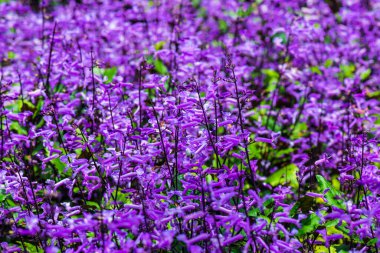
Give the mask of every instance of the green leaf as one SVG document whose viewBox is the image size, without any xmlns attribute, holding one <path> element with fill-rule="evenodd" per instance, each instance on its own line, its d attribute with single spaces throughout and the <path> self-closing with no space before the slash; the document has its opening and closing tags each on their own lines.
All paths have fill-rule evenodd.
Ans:
<svg viewBox="0 0 380 253">
<path fill-rule="evenodd" d="M 208 174 L 207 176 L 206 174 L 206 182 L 209 183 L 213 181 L 212 175 Z"/>
<path fill-rule="evenodd" d="M 317 66 L 314 66 L 310 67 L 311 72 L 314 73 L 319 74 L 317 75 L 322 75 L 322 73 L 319 67 Z"/>
<path fill-rule="evenodd" d="M 378 238 L 373 238 L 371 239 L 367 242 L 368 247 L 369 246 L 375 246 L 378 240 Z"/>
<path fill-rule="evenodd" d="M 311 233 L 315 230 L 316 230 L 319 225 L 321 220 L 320 219 L 315 213 L 313 213 L 301 221 L 301 228 L 298 232 L 298 236 L 302 236 L 306 234 Z"/>
<path fill-rule="evenodd" d="M 348 234 L 350 233 L 350 229 L 348 228 L 347 227 L 347 223 L 346 223 L 343 221 L 342 225 L 338 226 L 337 225 L 337 229 L 338 229 L 344 233 L 344 234 Z"/>
<path fill-rule="evenodd" d="M 20 100 L 16 100 L 15 102 L 6 106 L 5 107 L 5 108 L 10 110 L 15 113 L 17 113 L 21 112 L 22 106 L 22 101 Z"/>
<path fill-rule="evenodd" d="M 260 213 L 260 209 L 258 208 L 254 208 L 252 209 L 248 212 L 248 216 L 253 217 L 257 217 Z"/>
<path fill-rule="evenodd" d="M 288 184 L 292 187 L 296 189 L 298 188 L 298 182 L 296 174 L 299 169 L 298 168 L 295 164 L 291 164 L 275 172 L 267 178 L 266 182 L 274 186 L 286 184 Z"/>
<path fill-rule="evenodd" d="M 197 17 L 200 18 L 206 18 L 207 16 L 207 9 L 204 7 L 200 7 L 198 11 Z"/>
<path fill-rule="evenodd" d="M 347 239 L 351 238 L 349 236 L 349 235 L 341 230 L 339 230 L 334 226 L 328 226 L 330 227 L 326 227 L 326 231 L 328 235 L 333 235 L 333 234 L 345 236 L 343 237 Z"/>
<path fill-rule="evenodd" d="M 260 159 L 261 157 L 261 148 L 263 147 L 263 143 L 255 142 L 251 144 L 248 147 L 249 152 L 250 156 L 251 157 L 256 159 Z"/>
<path fill-rule="evenodd" d="M 223 33 L 227 33 L 228 31 L 228 25 L 226 21 L 222 19 L 219 19 L 218 22 L 219 30 Z"/>
<path fill-rule="evenodd" d="M 271 198 L 267 199 L 263 204 L 264 208 L 264 215 L 268 217 L 274 210 L 274 202 L 275 202 L 273 198 Z"/>
<path fill-rule="evenodd" d="M 349 64 L 347 65 L 340 65 L 340 71 L 338 75 L 338 76 L 341 81 L 345 79 L 346 78 L 353 78 L 356 68 L 354 64 Z"/>
<path fill-rule="evenodd" d="M 28 100 L 24 100 L 24 103 L 22 105 L 21 111 L 24 112 L 26 111 L 35 112 L 36 109 L 34 104 L 33 104 L 29 101 Z"/>
<path fill-rule="evenodd" d="M 270 69 L 264 69 L 260 71 L 265 75 L 264 82 L 266 86 L 266 90 L 267 92 L 271 92 L 275 90 L 277 87 L 277 86 L 279 79 L 279 73 L 274 70 Z"/>
<path fill-rule="evenodd" d="M 8 59 L 14 59 L 16 55 L 15 52 L 9 51 L 8 54 Z"/>
<path fill-rule="evenodd" d="M 160 41 L 158 42 L 154 45 L 155 50 L 158 51 L 162 49 L 163 49 L 164 45 L 165 47 L 166 41 Z"/>
<path fill-rule="evenodd" d="M 102 76 L 104 72 L 104 69 L 100 68 L 96 66 L 94 67 L 93 68 L 93 73 L 96 75 L 101 75 Z"/>
<path fill-rule="evenodd" d="M 265 75 L 266 75 L 266 77 L 264 81 L 267 85 L 274 83 L 275 85 L 278 82 L 280 74 L 276 71 L 271 69 L 264 69 L 260 71 Z"/>
<path fill-rule="evenodd" d="M 56 158 L 50 161 L 53 164 L 60 174 L 63 173 L 66 167 L 66 164 L 62 162 L 61 162 L 59 158 Z"/>
<path fill-rule="evenodd" d="M 367 96 L 370 98 L 379 98 L 380 100 L 380 90 L 376 91 L 368 93 L 367 92 Z"/>
<path fill-rule="evenodd" d="M 295 149 L 293 148 L 285 148 L 287 149 L 276 150 L 276 153 L 274 154 L 276 158 L 282 158 L 283 156 L 291 154 L 293 152 L 294 152 Z"/>
<path fill-rule="evenodd" d="M 337 207 L 344 210 L 346 209 L 346 206 L 344 204 L 344 200 L 342 199 L 337 199 L 341 197 L 341 193 L 333 187 L 331 183 L 326 180 L 325 178 L 320 175 L 317 175 L 316 178 L 318 182 L 318 184 L 320 188 L 320 192 L 322 193 L 327 189 L 329 188 L 329 190 L 324 194 L 327 201 L 329 205 Z"/>
<path fill-rule="evenodd" d="M 267 125 L 269 130 L 274 131 L 272 132 L 277 132 L 281 131 L 282 127 L 277 121 L 275 125 L 275 121 L 274 117 L 267 117 L 266 115 L 262 117 L 262 124 L 263 126 Z"/>
<path fill-rule="evenodd" d="M 371 74 L 371 69 L 368 69 L 366 70 L 360 74 L 360 77 L 362 81 L 367 80 Z"/>
<path fill-rule="evenodd" d="M 36 126 L 36 130 L 37 129 L 41 128 L 44 124 L 45 122 L 43 118 L 42 118 Z"/>
<path fill-rule="evenodd" d="M 42 97 L 41 96 L 38 100 L 36 107 L 36 109 L 34 113 L 32 118 L 35 119 L 39 114 L 40 116 L 40 113 L 44 103 L 44 101 Z"/>
<path fill-rule="evenodd" d="M 95 233 L 93 232 L 86 232 L 87 239 L 88 238 L 94 238 L 95 237 Z"/>
<path fill-rule="evenodd" d="M 28 133 L 25 129 L 25 128 L 20 125 L 19 122 L 15 121 L 13 121 L 10 125 L 10 129 L 16 131 L 18 134 L 23 135 L 28 135 Z"/>
<path fill-rule="evenodd" d="M 306 123 L 304 122 L 300 122 L 299 124 L 298 122 L 296 126 L 295 126 L 291 136 L 291 140 L 295 140 L 300 138 L 304 136 L 306 134 L 308 127 Z"/>
<path fill-rule="evenodd" d="M 24 240 L 24 244 L 26 248 L 26 251 L 30 253 L 42 253 L 43 251 L 39 246 L 37 249 L 35 245 L 28 242 L 25 242 Z"/>
<path fill-rule="evenodd" d="M 110 83 L 114 80 L 113 79 L 117 73 L 117 68 L 115 67 L 103 69 L 104 68 L 100 68 L 96 66 L 92 68 L 94 69 L 93 70 L 94 74 L 107 78 L 106 84 Z"/>
<path fill-rule="evenodd" d="M 335 245 L 334 247 L 338 253 L 349 253 L 351 248 L 349 247 L 351 246 L 347 245 L 343 244 L 344 245 Z"/>
<path fill-rule="evenodd" d="M 189 252 L 185 249 L 187 249 L 187 247 L 185 243 L 181 241 L 180 241 L 177 239 L 175 237 L 170 247 L 171 251 L 169 252 Z"/>
<path fill-rule="evenodd" d="M 330 220 L 325 223 L 325 225 L 328 229 L 328 227 L 333 227 L 339 223 L 339 219 L 333 219 L 335 220 Z"/>
<path fill-rule="evenodd" d="M 327 44 L 331 44 L 332 40 L 331 36 L 327 35 L 324 37 L 324 43 Z"/>
<path fill-rule="evenodd" d="M 333 60 L 331 59 L 327 59 L 324 64 L 325 68 L 330 68 L 333 64 Z"/>
<path fill-rule="evenodd" d="M 237 16 L 243 18 L 247 17 L 251 15 L 253 11 L 253 8 L 251 4 L 245 11 L 243 8 L 239 8 L 237 12 Z"/>
<path fill-rule="evenodd" d="M 274 199 L 272 198 L 270 198 L 266 200 L 263 204 L 264 207 L 268 207 L 273 205 L 274 203 Z"/>
<path fill-rule="evenodd" d="M 201 4 L 201 0 L 192 0 L 191 3 L 192 1 L 192 6 L 195 8 L 199 8 Z"/>
<path fill-rule="evenodd" d="M 107 77 L 107 81 L 104 83 L 111 83 L 116 75 L 117 73 L 117 68 L 115 67 L 111 67 L 113 68 L 108 68 L 104 70 L 104 76 Z"/>
<path fill-rule="evenodd" d="M 99 204 L 93 201 L 86 201 L 86 205 L 84 206 L 88 209 L 93 210 L 99 210 L 100 208 Z"/>
<path fill-rule="evenodd" d="M 63 91 L 65 87 L 62 83 L 57 84 L 54 88 L 54 93 L 59 93 Z"/>
<path fill-rule="evenodd" d="M 0 203 L 1 203 L 6 199 L 9 194 L 6 194 L 5 190 L 3 189 L 1 189 L 0 192 Z"/>
<path fill-rule="evenodd" d="M 154 61 L 155 70 L 160 74 L 163 75 L 167 75 L 168 73 L 167 67 L 165 65 L 160 59 L 158 59 Z"/>
<path fill-rule="evenodd" d="M 314 245 L 314 251 L 312 252 L 317 253 L 336 253 L 335 248 L 329 247 L 329 248 L 325 246 L 321 245 Z"/>
</svg>

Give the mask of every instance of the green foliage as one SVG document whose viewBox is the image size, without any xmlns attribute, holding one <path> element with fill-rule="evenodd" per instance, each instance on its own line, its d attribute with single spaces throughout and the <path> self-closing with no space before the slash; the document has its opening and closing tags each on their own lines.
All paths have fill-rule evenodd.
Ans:
<svg viewBox="0 0 380 253">
<path fill-rule="evenodd" d="M 16 55 L 15 52 L 11 51 L 9 51 L 8 54 L 8 59 L 15 59 Z"/>
<path fill-rule="evenodd" d="M 149 64 L 153 65 L 156 72 L 161 75 L 169 75 L 168 70 L 166 66 L 161 59 L 154 59 L 154 57 L 150 55 L 148 57 L 147 55 L 146 62 Z"/>
<path fill-rule="evenodd" d="M 199 8 L 201 4 L 201 0 L 191 0 L 192 6 L 195 8 Z"/>
<path fill-rule="evenodd" d="M 267 218 L 272 212 L 273 214 L 274 208 L 274 199 L 272 198 L 267 199 L 263 204 L 264 208 L 264 214 Z"/>
<path fill-rule="evenodd" d="M 166 41 L 161 41 L 157 42 L 154 46 L 155 50 L 158 51 L 164 48 L 164 47 L 166 43 Z"/>
<path fill-rule="evenodd" d="M 291 139 L 294 140 L 298 139 L 306 135 L 307 131 L 308 128 L 306 123 L 304 122 L 299 122 L 301 123 L 297 123 L 295 126 L 291 136 Z"/>
<path fill-rule="evenodd" d="M 108 77 L 107 78 L 106 84 L 107 83 L 108 83 L 112 82 L 117 73 L 117 68 L 115 67 L 111 67 L 113 68 L 109 68 L 105 69 L 104 74 L 104 76 Z"/>
<path fill-rule="evenodd" d="M 57 84 L 54 88 L 54 93 L 59 93 L 63 91 L 64 91 L 65 86 L 61 83 Z"/>
<path fill-rule="evenodd" d="M 285 149 L 280 149 L 275 151 L 273 155 L 277 158 L 280 158 L 286 155 L 290 155 L 293 151 L 294 153 L 294 148 L 287 148 Z"/>
<path fill-rule="evenodd" d="M 0 205 L 4 206 L 6 208 L 10 208 L 16 206 L 15 202 L 14 202 L 12 197 L 11 194 L 7 194 L 5 190 L 6 189 L 0 189 Z"/>
<path fill-rule="evenodd" d="M 323 177 L 321 175 L 317 175 L 316 177 L 320 190 L 323 193 L 325 190 L 330 189 L 324 195 L 327 200 L 328 205 L 334 206 L 345 210 L 346 208 L 346 206 L 344 204 L 344 200 L 339 198 L 341 198 L 341 193 L 332 186 L 332 184 Z"/>
<path fill-rule="evenodd" d="M 36 246 L 35 245 L 28 242 L 24 242 L 24 244 L 26 248 L 26 252 L 31 253 L 42 253 L 44 252 L 42 248 L 38 247 L 40 248 L 36 248 Z M 21 242 L 20 245 L 22 245 Z"/>
<path fill-rule="evenodd" d="M 233 11 L 231 10 L 226 12 L 226 14 L 230 17 L 234 19 L 241 18 L 246 18 L 250 16 L 254 10 L 253 5 L 250 5 L 246 8 L 239 7 L 237 11 Z"/>
<path fill-rule="evenodd" d="M 340 65 L 340 73 L 339 71 L 338 76 L 340 80 L 341 81 L 342 81 L 346 78 L 353 78 L 355 73 L 356 68 L 354 64 L 350 63 L 352 64 L 344 65 Z"/>
<path fill-rule="evenodd" d="M 219 30 L 222 31 L 220 32 L 224 34 L 228 32 L 228 25 L 226 21 L 222 19 L 219 19 L 218 22 Z"/>
<path fill-rule="evenodd" d="M 187 247 L 185 243 L 176 239 L 174 239 L 171 246 L 171 251 L 174 252 L 182 252 L 187 253 L 188 251 L 187 252 Z"/>
<path fill-rule="evenodd" d="M 332 43 L 332 39 L 331 36 L 327 35 L 324 37 L 324 41 L 327 45 L 328 44 Z"/>
<path fill-rule="evenodd" d="M 243 8 L 239 8 L 237 12 L 237 16 L 241 18 L 249 17 L 252 14 L 253 10 L 254 10 L 252 5 L 251 5 L 246 9 L 244 10 Z"/>
<path fill-rule="evenodd" d="M 336 252 L 341 253 L 349 253 L 350 251 L 350 246 L 348 245 L 343 244 L 341 245 L 335 245 L 334 247 L 336 251 Z"/>
<path fill-rule="evenodd" d="M 9 197 L 9 194 L 6 194 L 4 189 L 0 189 L 0 203 L 4 202 L 8 195 Z"/>
<path fill-rule="evenodd" d="M 16 132 L 21 135 L 28 135 L 28 133 L 25 128 L 20 125 L 19 122 L 15 121 L 13 121 L 10 125 L 10 129 L 15 131 Z"/>
<path fill-rule="evenodd" d="M 264 80 L 264 82 L 267 86 L 267 91 L 270 92 L 275 90 L 278 82 L 279 80 L 279 76 L 280 76 L 278 72 L 274 70 L 270 69 L 264 69 L 260 71 L 266 76 Z"/>
<path fill-rule="evenodd" d="M 266 115 L 262 117 L 262 124 L 263 126 L 267 125 L 268 129 L 272 131 L 277 132 L 281 131 L 282 127 L 277 121 L 275 123 L 275 118 L 273 117 L 267 117 Z"/>
<path fill-rule="evenodd" d="M 333 64 L 334 63 L 332 59 L 327 59 L 324 64 L 325 69 L 326 68 L 330 68 Z"/>
<path fill-rule="evenodd" d="M 166 75 L 168 74 L 168 70 L 164 63 L 159 59 L 158 59 L 154 61 L 155 70 L 160 74 L 162 75 Z"/>
<path fill-rule="evenodd" d="M 339 222 L 339 219 L 333 219 L 335 220 L 330 220 L 325 223 L 325 226 L 328 227 L 335 227 L 335 224 L 336 226 Z"/>
<path fill-rule="evenodd" d="M 60 174 L 62 174 L 64 171 L 66 167 L 66 164 L 62 163 L 64 162 L 61 162 L 59 158 L 56 158 L 50 161 L 53 164 Z"/>
<path fill-rule="evenodd" d="M 310 67 L 311 72 L 319 75 L 322 75 L 322 73 L 319 67 L 317 66 L 314 66 Z"/>
<path fill-rule="evenodd" d="M 370 98 L 376 98 L 380 99 L 380 90 L 372 92 L 371 92 L 366 95 Z"/>
<path fill-rule="evenodd" d="M 369 246 L 375 246 L 379 239 L 377 238 L 373 238 L 371 239 L 367 242 L 368 247 Z"/>
<path fill-rule="evenodd" d="M 16 100 L 15 102 L 4 107 L 7 109 L 15 113 L 17 113 L 21 112 L 22 105 L 22 101 L 20 100 Z"/>
<path fill-rule="evenodd" d="M 368 79 L 371 74 L 371 69 L 368 69 L 366 70 L 360 74 L 360 77 L 362 81 L 364 81 Z"/>
<path fill-rule="evenodd" d="M 86 203 L 85 207 L 90 210 L 99 210 L 100 208 L 99 204 L 97 202 L 93 201 L 86 201 Z"/>
<path fill-rule="evenodd" d="M 272 185 L 273 186 L 288 184 L 295 189 L 299 188 L 298 187 L 298 183 L 296 174 L 299 169 L 298 168 L 295 164 L 290 164 L 275 172 L 267 178 L 266 182 Z"/>
<path fill-rule="evenodd" d="M 107 84 L 112 82 L 117 73 L 117 68 L 115 67 L 103 69 L 98 67 L 94 67 L 93 70 L 94 74 L 102 76 L 107 78 L 107 81 L 105 83 Z"/>
<path fill-rule="evenodd" d="M 315 213 L 312 213 L 306 218 L 301 221 L 301 229 L 299 229 L 298 234 L 298 236 L 302 236 L 315 231 L 319 225 L 321 220 Z"/>
<path fill-rule="evenodd" d="M 248 146 L 248 148 L 250 156 L 251 157 L 256 159 L 260 159 L 262 155 L 261 154 L 261 149 L 264 145 L 264 143 L 256 142 L 253 143 Z"/>
<path fill-rule="evenodd" d="M 36 105 L 34 113 L 32 118 L 34 119 L 39 115 L 40 115 L 41 110 L 44 104 L 44 101 L 42 97 L 40 97 L 37 102 L 37 105 Z"/>
</svg>

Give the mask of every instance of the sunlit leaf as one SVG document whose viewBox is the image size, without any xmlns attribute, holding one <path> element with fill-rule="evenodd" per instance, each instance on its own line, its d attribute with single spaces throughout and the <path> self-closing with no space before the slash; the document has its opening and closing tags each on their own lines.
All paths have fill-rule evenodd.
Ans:
<svg viewBox="0 0 380 253">
<path fill-rule="evenodd" d="M 327 200 L 328 204 L 342 209 L 346 209 L 346 207 L 344 204 L 344 200 L 340 198 L 342 198 L 341 193 L 332 186 L 330 182 L 328 182 L 325 178 L 320 175 L 317 175 L 316 178 L 318 182 L 318 184 L 320 188 L 321 193 L 324 193 L 325 197 Z M 325 193 L 323 192 L 328 191 Z"/>
</svg>

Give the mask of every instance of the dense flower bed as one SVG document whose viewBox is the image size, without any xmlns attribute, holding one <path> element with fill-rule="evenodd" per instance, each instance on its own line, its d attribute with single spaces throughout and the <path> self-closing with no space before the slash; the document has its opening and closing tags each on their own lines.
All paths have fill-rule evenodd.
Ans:
<svg viewBox="0 0 380 253">
<path fill-rule="evenodd" d="M 0 91 L 1 113 L 0 224 L 0 252 L 317 252 L 380 252 L 380 164 L 379 142 L 380 106 L 380 1 L 264 0 L 219 0 L 29 1 L 1 0 L 0 5 Z"/>
</svg>

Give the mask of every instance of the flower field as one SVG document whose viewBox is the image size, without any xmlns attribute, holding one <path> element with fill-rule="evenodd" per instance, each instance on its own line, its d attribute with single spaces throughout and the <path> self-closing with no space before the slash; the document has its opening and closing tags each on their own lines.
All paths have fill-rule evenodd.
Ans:
<svg viewBox="0 0 380 253">
<path fill-rule="evenodd" d="M 0 0 L 0 158 L 0 252 L 68 252 L 174 252 L 236 253 L 243 252 L 314 252 L 319 253 L 380 252 L 380 0 L 140 0 L 44 0 Z"/>
</svg>

